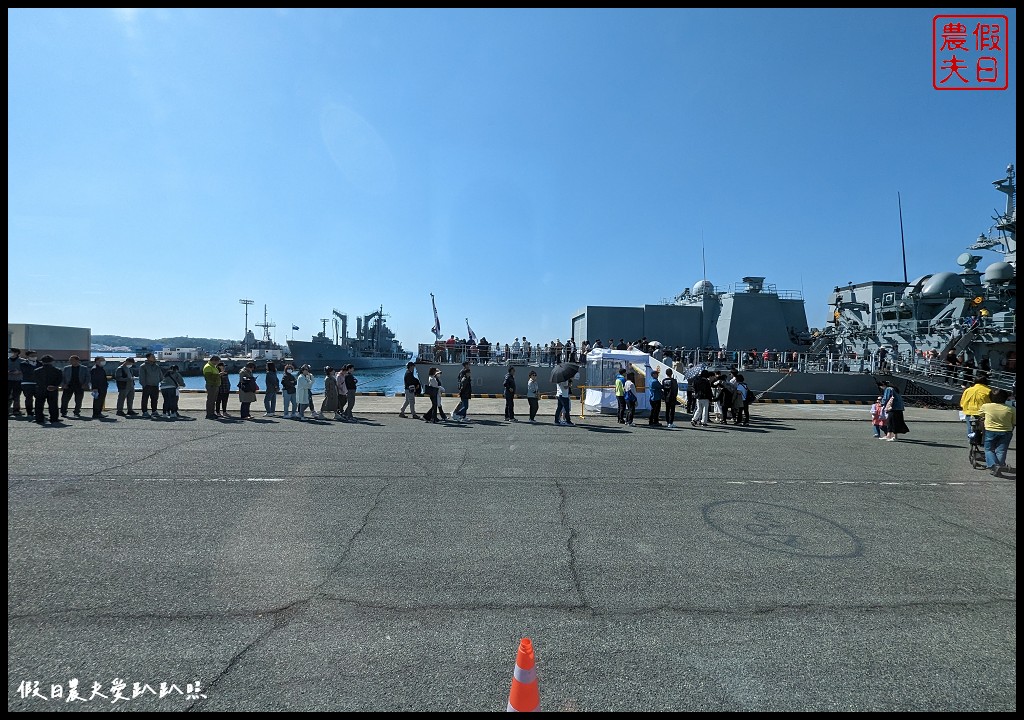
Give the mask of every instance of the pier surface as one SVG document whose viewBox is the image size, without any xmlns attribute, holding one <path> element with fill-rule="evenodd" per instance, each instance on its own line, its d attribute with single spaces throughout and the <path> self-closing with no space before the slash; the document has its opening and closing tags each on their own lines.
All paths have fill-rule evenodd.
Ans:
<svg viewBox="0 0 1024 720">
<path fill-rule="evenodd" d="M 503 400 L 475 399 L 466 425 L 432 425 L 397 417 L 400 398 L 359 397 L 354 424 L 300 422 L 264 417 L 249 422 L 204 420 L 200 395 L 183 395 L 184 420 L 70 419 L 63 428 L 8 420 L 8 710 L 123 709 L 160 710 L 504 710 L 521 637 L 534 642 L 542 710 L 1016 710 L 1015 482 L 970 469 L 963 426 L 950 411 L 908 409 L 909 436 L 895 444 L 873 440 L 866 407 L 753 405 L 751 427 L 692 428 L 684 415 L 675 430 L 618 426 L 610 416 L 579 418 L 579 403 L 572 403 L 577 428 L 553 426 L 554 400 L 541 401 L 541 424 L 502 422 Z M 79 694 L 107 696 L 67 702 L 72 678 Z M 127 700 L 111 700 L 116 678 Z M 1007 461 L 1016 468 L 1016 440 Z"/>
</svg>

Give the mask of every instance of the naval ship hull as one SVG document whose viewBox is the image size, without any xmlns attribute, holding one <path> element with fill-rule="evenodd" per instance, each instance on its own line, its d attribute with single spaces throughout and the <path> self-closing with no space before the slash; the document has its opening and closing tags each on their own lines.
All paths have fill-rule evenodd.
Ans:
<svg viewBox="0 0 1024 720">
<path fill-rule="evenodd" d="M 879 377 L 869 373 L 851 372 L 844 373 L 798 372 L 793 373 L 746 368 L 743 372 L 746 384 L 758 397 L 760 402 L 805 403 L 846 403 L 871 404 L 878 395 L 877 384 Z M 503 364 L 472 365 L 473 393 L 477 395 L 501 395 L 508 365 Z M 555 385 L 550 382 L 551 367 L 546 365 L 530 365 L 520 364 L 516 366 L 517 395 L 525 395 L 527 376 L 531 370 L 537 371 L 539 390 L 542 395 L 554 395 Z M 428 368 L 435 367 L 442 370 L 442 385 L 449 394 L 457 393 L 458 384 L 457 379 L 462 367 L 460 363 L 438 363 L 418 361 L 416 367 L 417 374 L 425 388 Z M 580 388 L 587 385 L 587 367 L 581 364 L 579 373 L 572 381 L 574 396 L 578 397 Z"/>
<path fill-rule="evenodd" d="M 378 354 L 365 354 L 345 347 L 327 343 L 317 343 L 305 341 L 289 341 L 288 344 L 295 366 L 310 365 L 314 372 L 321 372 L 326 365 L 336 369 L 350 363 L 356 369 L 403 367 L 411 358 L 410 353 Z"/>
</svg>

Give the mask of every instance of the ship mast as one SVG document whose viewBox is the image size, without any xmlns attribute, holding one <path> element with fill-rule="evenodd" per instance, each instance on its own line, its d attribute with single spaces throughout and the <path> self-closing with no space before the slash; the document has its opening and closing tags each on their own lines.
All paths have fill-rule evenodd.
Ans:
<svg viewBox="0 0 1024 720">
<path fill-rule="evenodd" d="M 270 328 L 276 327 L 276 323 L 268 322 L 267 306 L 265 303 L 264 308 L 264 318 L 262 323 L 256 323 L 255 326 L 263 328 L 264 332 L 263 340 L 267 347 L 273 344 L 270 333 Z"/>
</svg>

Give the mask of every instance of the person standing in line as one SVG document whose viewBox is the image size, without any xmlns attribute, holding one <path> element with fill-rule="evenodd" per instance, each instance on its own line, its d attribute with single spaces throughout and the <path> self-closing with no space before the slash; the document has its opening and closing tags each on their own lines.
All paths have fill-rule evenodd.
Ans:
<svg viewBox="0 0 1024 720">
<path fill-rule="evenodd" d="M 536 423 L 536 416 L 539 409 L 539 385 L 537 379 L 537 371 L 530 371 L 528 376 L 526 397 L 527 397 L 529 408 L 529 422 Z"/>
<path fill-rule="evenodd" d="M 678 402 L 678 383 L 673 374 L 672 368 L 666 368 L 665 373 L 666 377 L 662 381 L 662 388 L 664 399 L 666 428 L 674 429 L 675 410 Z"/>
<path fill-rule="evenodd" d="M 991 402 L 991 390 L 989 386 L 989 379 L 987 375 L 980 375 L 972 386 L 963 391 L 960 401 L 960 406 L 965 418 L 968 441 L 974 438 L 973 428 L 975 419 L 980 415 L 981 406 Z"/>
<path fill-rule="evenodd" d="M 218 415 L 218 399 L 221 379 L 218 367 L 220 360 L 219 355 L 211 355 L 202 370 L 205 383 L 206 397 L 206 419 L 216 419 Z M 134 393 L 134 378 L 131 378 L 132 395 Z M 118 407 L 120 415 L 121 399 L 119 394 Z M 128 404 L 130 415 L 131 405 L 130 398 Z"/>
<path fill-rule="evenodd" d="M 41 365 L 34 372 L 36 387 L 35 422 L 41 425 L 45 424 L 44 403 L 48 404 L 50 424 L 60 424 L 58 412 L 58 391 L 63 381 L 62 372 L 53 366 L 54 358 L 47 354 L 42 357 L 40 361 Z"/>
<path fill-rule="evenodd" d="M 36 383 L 34 373 L 38 366 L 35 351 L 29 350 L 25 350 L 23 354 L 23 359 L 21 362 L 22 378 L 21 383 L 21 390 L 24 397 L 25 412 L 28 419 L 34 419 L 34 403 L 36 395 Z"/>
<path fill-rule="evenodd" d="M 883 439 L 883 432 L 885 425 L 885 419 L 882 402 L 882 397 L 878 395 L 870 410 L 870 415 L 872 423 L 874 436 L 875 439 Z"/>
<path fill-rule="evenodd" d="M 240 370 L 239 377 L 238 391 L 240 404 L 240 418 L 243 420 L 251 420 L 255 419 L 251 414 L 251 404 L 257 400 L 257 392 L 258 388 L 255 378 L 255 361 L 250 361 Z"/>
<path fill-rule="evenodd" d="M 746 384 L 743 374 L 737 374 L 734 389 L 734 425 L 740 425 L 749 426 L 750 422 L 749 410 L 749 406 L 754 399 L 753 393 Z"/>
<path fill-rule="evenodd" d="M 133 370 L 135 362 L 134 357 L 128 357 L 115 369 L 114 378 L 118 393 L 116 404 L 116 416 L 133 416 L 137 414 L 133 409 L 135 386 L 135 378 Z M 212 408 L 211 399 L 208 391 L 207 404 L 209 418 Z M 206 371 L 204 366 L 204 377 Z"/>
<path fill-rule="evenodd" d="M 729 382 L 731 378 L 720 372 L 719 375 L 719 386 L 721 390 L 721 409 L 720 422 L 726 425 L 729 414 L 733 405 L 733 395 L 734 385 Z"/>
<path fill-rule="evenodd" d="M 228 418 L 232 417 L 228 414 L 228 403 L 230 396 L 230 382 L 225 363 L 219 361 L 216 366 L 220 380 L 218 387 L 218 391 L 216 411 L 219 417 Z"/>
<path fill-rule="evenodd" d="M 283 396 L 283 418 L 288 419 L 296 418 L 296 378 L 293 373 L 294 367 L 289 364 L 284 367 L 284 373 L 281 379 L 282 392 Z"/>
<path fill-rule="evenodd" d="M 350 363 L 345 366 L 344 383 L 345 383 L 347 399 L 344 415 L 345 419 L 350 422 L 354 420 L 353 414 L 353 410 L 356 399 L 356 392 L 358 381 L 354 374 L 354 366 Z"/>
<path fill-rule="evenodd" d="M 723 389 L 724 381 L 720 371 L 714 371 L 709 379 L 712 387 L 712 403 L 710 413 L 710 417 L 718 416 L 720 421 L 724 417 L 723 396 Z"/>
<path fill-rule="evenodd" d="M 624 419 L 627 426 L 633 427 L 637 402 L 636 388 L 635 383 L 635 375 L 634 371 L 629 371 L 625 373 L 624 392 L 623 396 L 626 408 Z"/>
<path fill-rule="evenodd" d="M 316 418 L 316 412 L 312 408 L 312 393 L 313 377 L 309 365 L 303 365 L 296 379 L 296 399 L 298 407 L 298 421 L 304 421 L 306 407 L 310 408 L 312 418 Z"/>
<path fill-rule="evenodd" d="M 404 393 L 404 402 L 400 410 L 399 417 L 404 418 L 409 417 L 406 413 L 407 408 L 411 411 L 413 419 L 417 419 L 420 417 L 416 414 L 415 403 L 416 396 L 421 393 L 421 384 L 414 371 L 415 363 L 409 362 L 406 366 L 406 370 L 403 381 Z"/>
<path fill-rule="evenodd" d="M 467 417 L 469 402 L 472 396 L 472 380 L 470 364 L 466 361 L 459 376 L 458 385 L 460 401 L 452 415 L 453 419 L 459 422 L 469 422 Z"/>
<path fill-rule="evenodd" d="M 178 412 L 178 401 L 180 390 L 185 384 L 177 365 L 172 365 L 164 375 L 159 386 L 164 399 L 162 411 L 166 418 L 177 419 L 181 418 Z"/>
<path fill-rule="evenodd" d="M 324 417 L 327 412 L 334 412 L 334 420 L 340 420 L 341 416 L 339 404 L 338 382 L 336 376 L 336 372 L 330 365 L 324 368 L 325 376 L 325 382 L 324 397 L 321 403 L 320 410 L 320 415 Z"/>
<path fill-rule="evenodd" d="M 71 398 L 74 397 L 75 404 L 73 413 L 75 417 L 80 417 L 82 403 L 85 391 L 90 389 L 90 374 L 88 369 L 81 365 L 79 356 L 71 355 L 69 359 L 70 364 L 63 369 L 63 379 L 61 401 L 61 416 L 66 418 Z"/>
<path fill-rule="evenodd" d="M 265 415 L 272 418 L 276 412 L 276 398 L 280 391 L 280 382 L 276 370 L 276 364 L 272 361 L 267 361 L 266 366 L 265 391 L 264 401 Z"/>
<path fill-rule="evenodd" d="M 447 421 L 448 417 L 443 410 L 443 396 L 446 392 L 446 390 L 442 384 L 442 371 L 439 367 L 435 375 L 438 385 L 438 401 L 437 412 L 438 416 L 441 421 Z"/>
<path fill-rule="evenodd" d="M 92 417 L 99 419 L 105 417 L 102 413 L 108 388 L 108 381 L 105 368 L 105 358 L 101 357 L 95 357 L 93 366 L 90 370 L 90 384 L 92 388 L 91 394 L 93 399 Z"/>
<path fill-rule="evenodd" d="M 663 395 L 663 391 L 659 376 L 659 368 L 656 367 L 651 370 L 651 379 L 648 386 L 650 409 L 648 424 L 651 427 L 660 427 L 660 414 Z"/>
<path fill-rule="evenodd" d="M 626 372 L 625 368 L 621 367 L 617 370 L 615 381 L 615 395 L 617 403 L 617 422 L 620 424 L 626 424 L 626 411 L 627 405 L 625 395 Z"/>
<path fill-rule="evenodd" d="M 696 411 L 691 421 L 694 426 L 708 427 L 709 417 L 709 408 L 712 397 L 712 389 L 707 370 L 702 370 L 693 380 L 691 383 L 696 400 Z"/>
<path fill-rule="evenodd" d="M 514 407 L 514 400 L 516 391 L 515 368 L 509 365 L 503 384 L 505 403 L 504 420 L 511 422 L 516 422 Z"/>
<path fill-rule="evenodd" d="M 431 401 L 431 408 L 423 415 L 422 419 L 426 422 L 438 422 L 437 416 L 438 400 L 438 392 L 439 384 L 436 376 L 437 372 L 437 367 L 431 367 L 428 371 L 428 375 L 426 389 L 427 394 Z"/>
<path fill-rule="evenodd" d="M 571 380 L 566 380 L 556 384 L 556 393 L 557 403 L 561 408 L 563 420 L 562 424 L 566 426 L 575 426 L 571 419 L 571 399 L 572 395 L 571 384 Z M 556 410 L 556 420 L 557 418 L 557 408 Z"/>
<path fill-rule="evenodd" d="M 141 406 L 143 418 L 149 418 L 150 414 L 147 405 L 151 406 L 153 419 L 159 417 L 157 413 L 157 398 L 159 394 L 159 386 L 164 374 L 156 361 L 154 353 L 150 352 L 145 357 L 145 362 L 139 367 L 139 379 L 142 389 Z"/>
<path fill-rule="evenodd" d="M 696 399 L 695 386 L 694 382 L 697 376 L 692 377 L 688 374 L 683 376 L 687 378 L 686 401 L 686 413 L 691 415 L 691 423 L 696 411 Z M 692 375 L 692 365 L 690 365 L 688 370 Z"/>
<path fill-rule="evenodd" d="M 21 350 L 18 348 L 9 348 L 8 391 L 9 400 L 8 398 L 9 415 L 22 416 L 20 405 L 22 391 L 21 386 L 24 377 L 22 369 Z"/>
<path fill-rule="evenodd" d="M 338 395 L 338 409 L 334 418 L 342 422 L 347 422 L 347 418 L 345 414 L 348 402 L 348 395 L 349 391 L 347 386 L 346 379 L 349 372 L 347 364 L 337 371 L 335 379 Z"/>
<path fill-rule="evenodd" d="M 993 476 L 1001 477 L 1002 472 L 1009 469 L 1006 464 L 1006 456 L 1015 425 L 1015 409 L 1005 404 L 1009 394 L 1004 390 L 998 388 L 991 391 L 990 402 L 983 405 L 980 411 L 984 418 L 985 432 L 984 446 L 987 468 Z"/>
</svg>

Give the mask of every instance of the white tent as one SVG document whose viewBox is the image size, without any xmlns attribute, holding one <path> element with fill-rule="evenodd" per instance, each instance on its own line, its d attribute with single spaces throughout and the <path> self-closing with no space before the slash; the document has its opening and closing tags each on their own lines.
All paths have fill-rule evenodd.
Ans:
<svg viewBox="0 0 1024 720">
<path fill-rule="evenodd" d="M 586 410 L 593 412 L 600 412 L 602 408 L 617 410 L 617 401 L 614 389 L 615 376 L 618 369 L 624 366 L 629 370 L 643 369 L 644 382 L 637 382 L 637 410 L 650 410 L 649 396 L 642 388 L 647 388 L 651 378 L 651 359 L 648 354 L 634 350 L 620 350 L 599 348 L 592 351 L 586 356 L 587 368 L 587 389 L 583 400 Z"/>
</svg>

